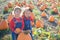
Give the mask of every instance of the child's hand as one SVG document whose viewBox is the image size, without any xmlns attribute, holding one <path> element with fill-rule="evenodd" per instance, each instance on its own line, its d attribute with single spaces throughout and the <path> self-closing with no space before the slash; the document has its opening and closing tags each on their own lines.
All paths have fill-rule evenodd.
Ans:
<svg viewBox="0 0 60 40">
<path fill-rule="evenodd" d="M 20 28 L 16 28 L 14 32 L 17 34 L 19 34 L 21 32 Z"/>
<path fill-rule="evenodd" d="M 23 31 L 25 32 L 23 33 L 27 34 L 31 32 L 30 30 Z"/>
<path fill-rule="evenodd" d="M 31 31 L 29 30 L 26 31 L 29 33 L 31 33 Z"/>
</svg>

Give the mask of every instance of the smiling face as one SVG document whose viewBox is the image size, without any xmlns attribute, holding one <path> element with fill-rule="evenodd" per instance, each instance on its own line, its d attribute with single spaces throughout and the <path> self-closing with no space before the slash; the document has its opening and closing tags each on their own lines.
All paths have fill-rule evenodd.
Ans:
<svg viewBox="0 0 60 40">
<path fill-rule="evenodd" d="M 21 12 L 21 9 L 17 8 L 14 10 L 15 17 L 19 17 Z"/>
<path fill-rule="evenodd" d="M 31 10 L 30 12 L 30 10 L 26 10 L 24 13 L 24 14 L 26 17 L 30 17 Z"/>
</svg>

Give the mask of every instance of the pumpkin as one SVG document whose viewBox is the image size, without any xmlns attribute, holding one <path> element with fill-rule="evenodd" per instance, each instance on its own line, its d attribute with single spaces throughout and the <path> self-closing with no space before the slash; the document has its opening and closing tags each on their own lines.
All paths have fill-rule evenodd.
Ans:
<svg viewBox="0 0 60 40">
<path fill-rule="evenodd" d="M 60 18 L 60 13 L 58 14 L 59 16 Z"/>
<path fill-rule="evenodd" d="M 8 3 L 8 7 L 11 8 L 12 8 L 12 3 Z"/>
<path fill-rule="evenodd" d="M 11 14 L 10 13 L 7 19 L 8 23 L 13 19 L 13 15 Z"/>
<path fill-rule="evenodd" d="M 57 13 L 58 13 L 58 9 L 57 8 L 53 8 L 53 11 Z"/>
<path fill-rule="evenodd" d="M 8 11 L 8 6 L 5 6 L 4 9 L 4 11 Z"/>
<path fill-rule="evenodd" d="M 23 1 L 22 4 L 25 5 L 26 5 L 26 1 Z"/>
<path fill-rule="evenodd" d="M 20 28 L 16 28 L 15 30 L 16 34 L 19 34 L 21 32 Z"/>
<path fill-rule="evenodd" d="M 34 13 L 31 12 L 30 14 L 32 19 L 33 19 L 34 21 L 35 17 Z"/>
<path fill-rule="evenodd" d="M 60 25 L 60 21 L 58 21 L 58 25 Z"/>
<path fill-rule="evenodd" d="M 22 6 L 20 2 L 17 6 L 21 7 Z"/>
<path fill-rule="evenodd" d="M 50 16 L 48 20 L 51 22 L 54 22 L 55 20 L 54 16 Z"/>
<path fill-rule="evenodd" d="M 29 4 L 26 4 L 25 7 L 29 7 Z"/>
<path fill-rule="evenodd" d="M 15 5 L 18 5 L 19 3 L 20 2 L 16 2 Z"/>
<path fill-rule="evenodd" d="M 45 10 L 45 6 L 43 5 L 41 5 L 40 10 L 43 11 Z"/>
<path fill-rule="evenodd" d="M 34 9 L 34 5 L 30 4 L 29 3 L 29 8 L 32 9 Z"/>
<path fill-rule="evenodd" d="M 52 0 L 47 0 L 49 2 Z"/>
<path fill-rule="evenodd" d="M 34 22 L 31 22 L 31 25 L 34 26 Z"/>
<path fill-rule="evenodd" d="M 52 10 L 54 8 L 56 8 L 56 6 L 57 5 L 53 4 L 51 6 Z"/>
<path fill-rule="evenodd" d="M 8 28 L 8 24 L 7 21 L 3 20 L 0 24 L 0 30 L 4 30 Z"/>
<path fill-rule="evenodd" d="M 36 22 L 36 27 L 39 28 L 43 28 L 44 25 L 43 22 L 44 21 L 38 20 Z"/>
<path fill-rule="evenodd" d="M 33 4 L 32 0 L 31 2 L 30 0 L 30 4 Z"/>
<path fill-rule="evenodd" d="M 48 15 L 44 12 L 42 12 L 41 16 L 44 17 L 46 17 Z"/>
<path fill-rule="evenodd" d="M 20 33 L 18 36 L 17 40 L 32 40 L 31 36 L 29 35 L 31 34 L 28 34 Z"/>
<path fill-rule="evenodd" d="M 37 6 L 41 6 L 39 5 L 43 2 L 39 1 L 38 1 Z"/>
<path fill-rule="evenodd" d="M 45 8 L 47 8 L 49 6 L 46 4 L 44 4 Z"/>
</svg>

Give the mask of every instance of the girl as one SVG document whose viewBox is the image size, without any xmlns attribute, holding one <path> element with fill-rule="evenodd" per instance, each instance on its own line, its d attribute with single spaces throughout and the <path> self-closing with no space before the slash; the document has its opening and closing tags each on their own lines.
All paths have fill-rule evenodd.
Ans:
<svg viewBox="0 0 60 40">
<path fill-rule="evenodd" d="M 23 18 L 24 18 L 24 25 L 25 23 L 24 29 L 25 33 L 24 31 L 25 34 L 31 33 L 30 34 L 32 38 L 32 40 L 33 40 L 32 32 L 32 28 L 31 21 L 33 21 L 33 20 L 30 16 L 31 11 L 32 10 L 28 9 L 26 10 L 25 10 Z"/>
<path fill-rule="evenodd" d="M 10 27 L 12 34 L 12 40 L 17 40 L 18 35 L 21 31 L 22 33 L 22 31 L 24 27 L 24 22 L 22 17 L 20 17 L 21 11 L 21 9 L 19 8 L 15 8 L 14 12 L 15 16 L 14 17 L 10 22 Z"/>
</svg>

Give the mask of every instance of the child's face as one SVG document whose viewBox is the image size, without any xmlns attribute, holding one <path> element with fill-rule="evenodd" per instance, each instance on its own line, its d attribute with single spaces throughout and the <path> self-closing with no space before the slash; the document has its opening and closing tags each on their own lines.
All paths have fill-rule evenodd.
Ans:
<svg viewBox="0 0 60 40">
<path fill-rule="evenodd" d="M 28 17 L 30 17 L 30 14 L 31 12 L 27 10 L 25 12 L 25 16 Z"/>
<path fill-rule="evenodd" d="M 19 17 L 21 12 L 21 10 L 17 10 L 13 13 L 15 13 L 15 16 Z"/>
</svg>

